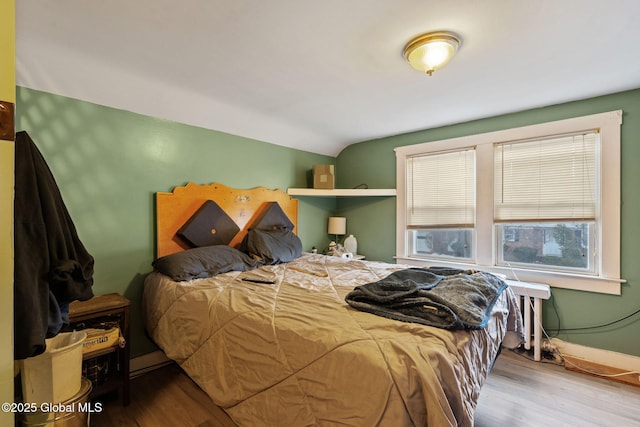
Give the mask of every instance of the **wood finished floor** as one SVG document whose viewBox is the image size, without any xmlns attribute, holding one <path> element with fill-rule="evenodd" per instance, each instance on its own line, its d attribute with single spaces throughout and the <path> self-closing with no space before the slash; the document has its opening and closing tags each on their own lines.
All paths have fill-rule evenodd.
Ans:
<svg viewBox="0 0 640 427">
<path fill-rule="evenodd" d="M 559 366 L 548 363 L 537 363 L 505 350 L 498 359 L 482 390 L 475 416 L 475 427 L 530 426 L 539 427 L 574 426 L 623 427 L 640 426 L 640 388 L 569 371 Z M 131 404 L 124 409 L 117 400 L 105 401 L 103 413 L 91 415 L 91 427 L 131 426 L 150 427 L 236 427 L 230 418 L 220 409 L 213 405 L 206 394 L 175 365 L 170 365 L 133 379 L 131 385 Z"/>
</svg>

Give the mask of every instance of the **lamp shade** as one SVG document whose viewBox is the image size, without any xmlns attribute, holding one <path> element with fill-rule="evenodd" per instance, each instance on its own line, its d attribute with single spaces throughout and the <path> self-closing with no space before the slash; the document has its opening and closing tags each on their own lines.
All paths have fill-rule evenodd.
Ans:
<svg viewBox="0 0 640 427">
<path fill-rule="evenodd" d="M 338 235 L 342 235 L 346 234 L 346 217 L 329 217 L 328 222 L 328 234 Z"/>
</svg>

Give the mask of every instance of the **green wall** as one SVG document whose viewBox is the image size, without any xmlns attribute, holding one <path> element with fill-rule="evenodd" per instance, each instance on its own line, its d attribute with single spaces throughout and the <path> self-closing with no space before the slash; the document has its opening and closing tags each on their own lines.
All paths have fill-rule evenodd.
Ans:
<svg viewBox="0 0 640 427">
<path fill-rule="evenodd" d="M 131 339 L 133 358 L 157 349 L 144 335 L 139 311 L 144 275 L 150 271 L 155 252 L 154 194 L 191 182 L 202 184 L 217 182 L 236 188 L 251 188 L 261 186 L 271 188 L 306 187 L 313 164 L 332 164 L 336 159 L 223 133 L 162 120 L 24 88 L 17 87 L 16 130 L 26 130 L 39 148 L 52 171 L 82 241 L 95 259 L 94 294 L 117 292 L 128 297 L 132 303 Z M 299 232 L 305 251 L 326 242 L 326 218 L 335 211 L 336 203 L 332 198 L 299 202 Z"/>
<path fill-rule="evenodd" d="M 628 281 L 622 287 L 622 296 L 615 296 L 553 288 L 553 298 L 543 305 L 544 318 L 543 323 L 553 337 L 553 328 L 576 328 L 604 324 L 628 315 L 640 307 L 640 261 L 636 247 L 640 239 L 640 192 L 637 187 L 640 181 L 640 89 L 590 99 L 531 110 L 354 144 L 340 153 L 336 161 L 338 187 L 350 188 L 365 182 L 371 187 L 395 188 L 396 179 L 394 147 L 494 131 L 620 109 L 623 110 L 621 171 L 622 175 L 621 240 L 621 276 Z M 359 251 L 371 258 L 392 262 L 395 251 L 395 198 L 373 201 L 338 200 L 338 210 L 346 216 L 358 240 Z M 640 314 L 609 327 L 579 331 L 566 331 L 558 333 L 558 338 L 578 344 L 640 356 Z"/>
<path fill-rule="evenodd" d="M 154 253 L 153 195 L 158 191 L 166 191 L 190 181 L 201 183 L 219 182 L 237 188 L 265 187 L 282 189 L 309 186 L 309 171 L 314 163 L 336 163 L 337 188 L 352 188 L 365 183 L 370 188 L 396 188 L 394 147 L 505 129 L 618 109 L 624 110 L 622 132 L 622 275 L 626 280 L 621 297 L 553 288 L 553 298 L 544 305 L 544 326 L 550 330 L 557 327 L 570 328 L 602 324 L 625 316 L 640 307 L 640 267 L 634 245 L 640 238 L 640 194 L 637 190 L 640 174 L 636 163 L 640 156 L 640 90 L 631 91 L 360 143 L 348 147 L 335 159 L 222 133 L 148 117 L 24 88 L 17 87 L 17 130 L 27 130 L 49 163 L 83 242 L 96 259 L 94 293 L 120 292 L 132 300 L 132 357 L 156 350 L 145 336 L 140 321 L 139 305 L 144 275 L 150 271 Z M 338 213 L 348 216 L 347 231 L 358 237 L 358 249 L 369 258 L 391 262 L 395 253 L 395 197 L 322 198 L 300 197 L 300 234 L 306 251 L 314 245 L 321 249 L 327 244 L 326 217 Z M 640 356 L 640 316 L 635 316 L 611 327 L 584 331 L 562 332 L 557 336 L 569 342 Z"/>
</svg>

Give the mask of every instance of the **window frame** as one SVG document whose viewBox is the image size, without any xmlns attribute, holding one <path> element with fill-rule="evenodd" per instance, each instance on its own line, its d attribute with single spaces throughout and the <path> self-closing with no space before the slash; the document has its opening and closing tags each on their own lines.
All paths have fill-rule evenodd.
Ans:
<svg viewBox="0 0 640 427">
<path fill-rule="evenodd" d="M 511 279 L 545 283 L 555 287 L 619 295 L 621 294 L 620 261 L 620 168 L 622 109 L 608 112 L 509 129 L 399 147 L 395 148 L 396 158 L 397 187 L 396 260 L 406 264 L 423 266 L 435 263 L 465 268 L 475 268 L 503 275 Z M 494 222 L 493 171 L 494 145 L 502 142 L 545 137 L 589 130 L 598 129 L 601 135 L 599 175 L 600 201 L 596 217 L 599 240 L 595 250 L 599 252 L 597 275 L 557 272 L 498 266 L 496 262 L 496 236 Z M 412 156 L 441 151 L 465 149 L 476 146 L 476 207 L 474 251 L 476 263 L 468 264 L 452 261 L 428 260 L 410 257 L 408 251 L 406 209 L 406 159 Z"/>
</svg>

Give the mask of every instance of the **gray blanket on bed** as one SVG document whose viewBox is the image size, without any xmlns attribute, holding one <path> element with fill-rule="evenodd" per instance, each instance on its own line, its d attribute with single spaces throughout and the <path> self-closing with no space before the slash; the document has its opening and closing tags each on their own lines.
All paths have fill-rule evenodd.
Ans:
<svg viewBox="0 0 640 427">
<path fill-rule="evenodd" d="M 413 322 L 446 329 L 477 329 L 485 327 L 494 304 L 507 285 L 503 280 L 489 273 L 476 271 L 434 267 L 429 269 L 413 268 L 397 271 L 378 281 L 355 287 L 344 299 L 349 305 L 359 310 L 406 322 Z"/>
</svg>

